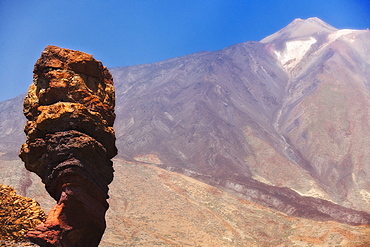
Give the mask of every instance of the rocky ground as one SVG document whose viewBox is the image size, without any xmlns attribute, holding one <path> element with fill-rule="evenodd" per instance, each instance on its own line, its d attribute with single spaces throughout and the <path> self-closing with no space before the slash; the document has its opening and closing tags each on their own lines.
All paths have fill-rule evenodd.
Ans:
<svg viewBox="0 0 370 247">
<path fill-rule="evenodd" d="M 257 205 L 227 192 L 203 183 L 189 177 L 139 162 L 131 163 L 116 159 L 115 164 L 115 179 L 110 187 L 109 209 L 107 213 L 107 228 L 100 243 L 100 247 L 129 246 L 253 246 L 352 246 L 370 246 L 370 228 L 366 226 L 351 226 L 334 222 L 322 222 L 289 216 L 271 209 Z M 19 243 L 1 240 L 0 246 L 38 246 L 28 243 Z"/>
<path fill-rule="evenodd" d="M 110 208 L 107 212 L 107 228 L 100 246 L 104 247 L 123 246 L 263 246 L 370 246 L 370 228 L 366 226 L 351 226 L 332 221 L 322 222 L 289 216 L 283 213 L 255 204 L 226 192 L 186 176 L 141 163 L 129 163 L 114 159 L 115 179 L 110 187 Z"/>
<path fill-rule="evenodd" d="M 15 247 L 32 246 L 40 246 L 38 245 L 27 242 L 18 242 L 8 241 L 0 240 L 0 247 Z"/>
<path fill-rule="evenodd" d="M 26 232 L 42 222 L 45 218 L 45 213 L 41 208 L 38 202 L 33 199 L 16 194 L 16 191 L 12 187 L 5 185 L 0 185 L 0 226 L 1 224 L 0 233 L 0 240 L 5 240 L 2 242 L 0 242 L 0 246 L 28 246 L 26 245 L 15 245 L 11 242 L 3 242 L 6 241 L 16 241 L 20 242 L 25 241 L 25 236 Z"/>
</svg>

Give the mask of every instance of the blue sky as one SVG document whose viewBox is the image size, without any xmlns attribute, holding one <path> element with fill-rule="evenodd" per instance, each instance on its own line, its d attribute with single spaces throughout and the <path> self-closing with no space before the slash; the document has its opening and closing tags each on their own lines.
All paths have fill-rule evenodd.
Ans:
<svg viewBox="0 0 370 247">
<path fill-rule="evenodd" d="M 244 0 L 130 0 L 66 0 L 62 1 L 46 0 L 0 0 L 0 101 L 14 97 L 27 91 L 28 87 L 32 82 L 32 72 L 34 63 L 48 44 L 83 51 L 91 54 L 109 68 L 156 62 L 205 50 L 218 50 L 237 43 L 260 40 L 284 27 L 296 18 L 317 17 L 337 28 L 365 29 L 370 27 L 370 0 L 256 0 L 252 1 Z"/>
</svg>

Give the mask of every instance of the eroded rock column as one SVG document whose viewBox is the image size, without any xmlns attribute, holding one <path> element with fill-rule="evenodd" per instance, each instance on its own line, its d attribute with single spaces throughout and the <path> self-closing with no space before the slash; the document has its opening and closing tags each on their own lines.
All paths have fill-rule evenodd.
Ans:
<svg viewBox="0 0 370 247">
<path fill-rule="evenodd" d="M 25 163 L 26 168 L 40 176 L 48 192 L 58 202 L 50 212 L 44 224 L 38 226 L 27 234 L 30 240 L 42 246 L 98 246 L 106 227 L 105 214 L 108 207 L 108 184 L 113 180 L 113 169 L 111 160 L 117 153 L 113 125 L 115 118 L 114 108 L 115 102 L 113 79 L 107 68 L 88 54 L 78 51 L 65 49 L 54 46 L 47 46 L 36 63 L 34 69 L 34 80 L 24 101 L 24 113 L 28 121 L 25 127 L 27 142 L 21 147 L 20 157 Z"/>
</svg>

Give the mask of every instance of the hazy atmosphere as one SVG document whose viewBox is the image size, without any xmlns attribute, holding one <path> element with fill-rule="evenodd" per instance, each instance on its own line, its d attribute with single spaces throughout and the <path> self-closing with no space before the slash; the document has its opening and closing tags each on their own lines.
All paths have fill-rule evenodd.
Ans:
<svg viewBox="0 0 370 247">
<path fill-rule="evenodd" d="M 165 1 L 151 0 L 123 1 L 56 1 L 0 0 L 0 7 L 0 81 L 1 85 L 0 100 L 5 100 L 16 96 L 26 91 L 32 80 L 33 65 L 46 45 L 52 45 L 79 50 L 92 54 L 109 68 L 156 62 L 205 50 L 217 50 L 234 44 L 252 40 L 258 41 L 289 24 L 295 17 L 304 19 L 316 16 L 338 29 L 367 29 L 370 25 L 370 2 L 366 0 L 288 1 L 226 1 L 222 0 L 202 1 Z"/>
</svg>

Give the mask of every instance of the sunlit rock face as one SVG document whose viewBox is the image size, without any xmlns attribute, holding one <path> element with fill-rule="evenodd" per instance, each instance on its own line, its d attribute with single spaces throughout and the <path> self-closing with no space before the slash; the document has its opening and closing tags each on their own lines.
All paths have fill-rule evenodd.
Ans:
<svg viewBox="0 0 370 247">
<path fill-rule="evenodd" d="M 58 203 L 53 208 L 49 214 L 46 222 L 28 233 L 28 237 L 34 242 L 43 246 L 98 246 L 105 229 L 105 213 L 108 208 L 108 184 L 113 180 L 113 167 L 110 159 L 116 155 L 115 136 L 113 125 L 115 118 L 114 107 L 115 99 L 112 75 L 104 66 L 90 55 L 82 52 L 65 49 L 48 45 L 35 65 L 33 82 L 24 101 L 24 113 L 28 121 L 25 127 L 27 140 L 21 149 L 20 156 L 28 170 L 36 173 L 42 180 L 48 192 Z"/>
<path fill-rule="evenodd" d="M 19 195 L 16 192 L 12 187 L 0 184 L 0 226 L 1 224 L 0 233 L 0 240 L 15 241 L 20 242 L 25 240 L 26 233 L 31 229 L 45 220 L 45 213 L 41 208 L 38 202 L 33 199 Z M 3 246 L 1 242 L 0 241 L 0 246 Z"/>
</svg>

